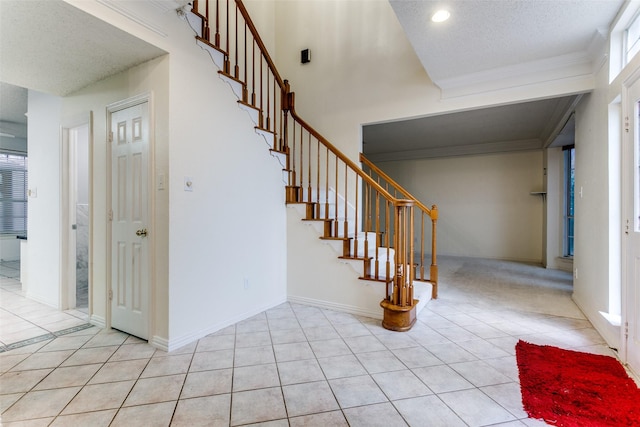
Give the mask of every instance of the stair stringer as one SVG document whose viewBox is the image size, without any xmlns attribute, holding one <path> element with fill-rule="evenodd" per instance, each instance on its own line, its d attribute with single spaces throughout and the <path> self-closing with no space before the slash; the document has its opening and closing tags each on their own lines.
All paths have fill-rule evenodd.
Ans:
<svg viewBox="0 0 640 427">
<path fill-rule="evenodd" d="M 329 241 L 322 242 L 310 224 L 301 221 L 304 216 L 292 209 L 287 209 L 287 219 L 288 239 L 287 248 L 287 292 L 289 301 L 318 306 L 359 315 L 382 319 L 383 311 L 379 304 L 386 292 L 384 282 L 360 279 L 363 270 L 362 261 L 344 259 L 340 262 L 336 262 L 336 250 Z M 414 298 L 420 301 L 416 308 L 416 316 L 431 298 L 431 284 L 427 282 L 414 282 Z M 259 112 L 238 101 L 239 108 L 245 111 L 255 125 L 256 134 L 262 136 L 268 147 L 272 146 L 269 140 L 273 138 L 273 134 L 257 127 Z M 224 54 L 196 37 L 196 42 L 209 56 L 218 71 L 222 70 L 224 62 Z M 185 19 L 198 37 L 202 37 L 202 17 L 185 10 Z M 219 73 L 219 77 L 230 85 L 231 90 L 238 100 L 242 100 L 242 87 L 240 83 Z M 270 153 L 284 169 L 286 162 L 286 154 L 277 152 L 270 149 Z M 316 245 L 304 244 L 297 246 L 304 235 L 310 238 Z M 283 183 L 288 185 L 288 172 L 283 169 Z M 347 202 L 347 209 L 349 216 L 356 208 Z M 338 192 L 339 202 L 345 203 L 343 196 Z M 318 256 L 313 256 L 312 251 L 318 251 Z M 316 281 L 323 282 L 309 286 Z M 300 229 L 292 233 L 292 228 Z M 321 262 L 326 256 L 327 262 Z"/>
<path fill-rule="evenodd" d="M 243 86 L 237 81 L 229 78 L 223 74 L 218 73 L 218 77 L 229 85 L 232 92 L 238 100 L 237 106 L 242 110 L 246 112 L 253 123 L 256 134 L 262 137 L 262 139 L 270 149 L 270 155 L 277 160 L 281 167 L 286 168 L 286 154 L 271 150 L 273 144 L 268 140 L 273 138 L 273 133 L 263 129 L 258 129 L 259 115 L 259 110 L 241 102 Z M 224 54 L 196 37 L 196 44 L 203 50 L 208 53 L 216 71 L 221 71 L 224 63 Z M 185 19 L 194 31 L 197 37 L 201 37 L 201 32 L 196 29 L 201 21 L 200 17 L 189 11 L 185 13 Z M 287 171 L 283 170 L 282 178 L 283 184 L 287 185 L 289 181 Z"/>
<path fill-rule="evenodd" d="M 379 304 L 385 294 L 384 283 L 359 280 L 358 275 L 349 265 L 338 261 L 336 253 L 331 246 L 320 239 L 318 233 L 311 223 L 302 221 L 303 217 L 292 204 L 286 209 L 287 215 L 287 294 L 290 302 L 302 303 L 378 319 L 382 319 L 383 311 Z"/>
<path fill-rule="evenodd" d="M 381 319 L 383 314 L 380 304 L 386 292 L 384 282 L 361 279 L 363 271 L 363 260 L 339 259 L 342 243 L 331 240 L 323 240 L 319 238 L 321 234 L 321 222 L 303 221 L 305 211 L 304 204 L 289 204 L 287 210 L 287 292 L 289 301 L 322 307 L 364 316 Z M 420 300 L 416 310 L 416 316 L 431 298 L 431 283 L 415 281 L 414 286 L 414 298 Z"/>
</svg>

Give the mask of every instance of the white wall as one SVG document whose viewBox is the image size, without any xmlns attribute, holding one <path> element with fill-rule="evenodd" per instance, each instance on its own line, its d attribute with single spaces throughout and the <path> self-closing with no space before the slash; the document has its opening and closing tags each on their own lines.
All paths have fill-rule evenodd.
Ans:
<svg viewBox="0 0 640 427">
<path fill-rule="evenodd" d="M 606 66 L 598 74 L 597 79 L 598 87 L 589 95 L 584 97 L 576 111 L 576 128 L 575 143 L 576 147 L 575 182 L 575 233 L 574 256 L 574 299 L 585 314 L 603 336 L 609 345 L 618 348 L 620 342 L 619 329 L 612 326 L 600 315 L 599 311 L 608 312 L 610 269 L 620 270 L 621 266 L 610 263 L 609 224 L 614 219 L 610 217 L 609 206 L 609 155 L 608 126 L 620 126 L 619 122 L 608 124 L 608 107 L 610 98 Z"/>
<path fill-rule="evenodd" d="M 16 239 L 16 235 L 11 235 L 9 236 L 0 236 L 0 260 L 5 261 L 15 261 L 20 259 L 20 240 Z"/>
<path fill-rule="evenodd" d="M 570 81 L 550 82 L 505 90 L 481 93 L 471 96 L 442 99 L 440 91 L 430 80 L 407 39 L 388 1 L 376 0 L 341 1 L 337 0 L 274 1 L 276 10 L 276 63 L 283 77 L 290 80 L 292 90 L 296 93 L 297 109 L 301 116 L 353 159 L 357 159 L 360 148 L 361 125 L 366 124 L 471 109 L 484 106 L 506 104 L 521 101 L 584 91 L 584 86 L 577 87 Z M 312 60 L 309 64 L 300 64 L 300 49 L 311 48 Z"/>
<path fill-rule="evenodd" d="M 543 200 L 540 196 L 529 194 L 533 191 L 543 191 L 543 167 L 541 151 L 474 156 L 389 162 L 379 163 L 379 167 L 419 199 L 429 205 L 429 200 L 436 200 L 439 212 L 438 229 L 438 254 L 449 255 L 519 260 L 542 263 Z"/>
<path fill-rule="evenodd" d="M 156 138 L 167 140 L 166 149 L 156 152 L 156 174 L 164 173 L 169 187 L 156 199 L 156 224 L 160 235 L 156 249 L 156 323 L 153 342 L 162 347 L 175 348 L 286 300 L 286 221 L 281 166 L 269 153 L 266 143 L 256 133 L 247 113 L 239 109 L 228 85 L 217 78 L 217 72 L 207 54 L 196 45 L 193 31 L 171 10 L 163 12 L 148 2 L 122 2 L 123 7 L 153 23 L 161 32 L 155 32 L 95 2 L 72 1 L 76 6 L 167 51 L 168 70 L 162 69 L 168 89 L 161 100 L 156 97 L 156 108 L 166 108 L 166 115 L 157 116 Z M 144 73 L 126 77 L 133 87 L 145 81 Z M 193 192 L 184 192 L 184 179 L 187 175 L 194 180 Z M 99 166 L 93 170 L 98 181 L 105 171 Z M 97 242 L 104 241 L 105 236 L 99 232 Z M 106 184 L 96 182 L 102 189 Z"/>
<path fill-rule="evenodd" d="M 28 112 L 29 116 L 28 133 L 29 162 L 28 175 L 28 185 L 31 195 L 28 199 L 28 266 L 26 290 L 27 297 L 54 307 L 59 307 L 60 265 L 60 202 L 61 198 L 60 179 L 60 126 L 62 98 L 29 90 L 28 95 Z"/>
<path fill-rule="evenodd" d="M 254 130 L 254 125 L 246 112 L 239 109 L 229 86 L 216 77 L 214 66 L 206 53 L 189 41 L 172 55 L 172 92 L 171 124 L 170 169 L 170 284 L 170 338 L 178 345 L 254 314 L 286 300 L 286 219 L 281 166 L 275 158 L 270 157 L 267 144 Z M 184 177 L 193 178 L 193 192 L 184 192 Z M 184 85 L 187 80 L 198 81 L 198 85 Z"/>
<path fill-rule="evenodd" d="M 91 210 L 93 214 L 92 243 L 92 266 L 90 282 L 92 286 L 92 319 L 99 324 L 106 323 L 108 316 L 108 303 L 106 297 L 108 288 L 107 277 L 107 208 L 108 204 L 107 161 L 107 124 L 106 105 L 145 93 L 152 93 L 152 107 L 154 112 L 155 136 L 152 149 L 155 155 L 155 165 L 152 165 L 153 170 L 168 170 L 168 98 L 169 60 L 166 56 L 148 62 L 93 84 L 64 98 L 63 103 L 63 122 L 69 118 L 88 117 L 90 111 L 94 112 L 91 157 L 93 189 Z M 154 319 L 153 334 L 166 337 L 168 329 L 166 319 L 168 282 L 167 278 L 168 238 L 168 196 L 166 190 L 157 190 L 151 196 L 156 197 L 153 211 L 155 227 L 154 232 L 154 277 L 153 282 L 156 290 L 152 306 L 156 306 L 156 318 Z"/>
<path fill-rule="evenodd" d="M 621 330 L 607 321 L 599 312 L 620 314 L 620 284 L 622 271 L 621 248 L 622 223 L 621 174 L 622 165 L 621 146 L 623 136 L 620 109 L 620 98 L 624 89 L 624 81 L 640 68 L 640 57 L 636 56 L 610 84 L 606 66 L 597 74 L 597 88 L 580 103 L 576 112 L 576 182 L 575 221 L 576 231 L 574 266 L 578 276 L 574 281 L 574 299 L 585 314 L 612 347 L 621 348 Z"/>
<path fill-rule="evenodd" d="M 407 39 L 389 3 L 385 1 L 352 1 L 311 0 L 302 2 L 273 2 L 276 12 L 276 63 L 283 77 L 289 79 L 296 98 L 297 112 L 323 135 L 355 161 L 361 149 L 361 125 L 413 117 L 418 117 L 574 93 L 580 90 L 567 81 L 561 85 L 554 82 L 443 100 L 440 91 L 430 80 Z M 532 158 L 523 161 L 523 167 L 513 187 L 503 183 L 512 179 L 509 175 L 488 173 L 468 187 L 459 185 L 464 180 L 471 181 L 471 177 L 463 175 L 454 180 L 454 187 L 444 183 L 441 190 L 416 179 L 409 184 L 410 190 L 419 190 L 421 199 L 426 205 L 437 204 L 440 208 L 439 231 L 439 252 L 443 253 L 510 258 L 542 262 L 542 227 L 543 209 L 541 196 L 530 196 L 529 192 L 542 190 L 542 154 L 513 154 L 517 159 Z M 490 167 L 481 167 L 481 158 L 505 173 L 506 167 L 496 156 L 462 159 L 440 160 L 417 160 L 406 163 L 422 178 L 425 173 L 418 165 L 430 164 L 441 170 L 445 164 L 462 173 L 463 163 L 482 177 Z M 496 196 L 493 192 L 486 199 L 480 195 L 487 187 L 487 182 L 503 190 L 498 194 L 517 198 L 518 203 L 509 203 L 504 199 L 495 200 L 498 205 L 488 207 Z M 300 49 L 311 48 L 312 62 L 300 65 Z M 458 207 L 469 209 L 475 213 L 484 209 L 491 209 L 494 216 L 453 211 Z M 505 223 L 509 231 L 503 240 L 501 233 L 490 235 L 479 229 L 504 230 Z M 458 201 L 452 199 L 451 189 L 462 196 Z M 463 234 L 456 226 L 465 223 Z M 290 259 L 291 269 L 297 264 Z"/>
</svg>

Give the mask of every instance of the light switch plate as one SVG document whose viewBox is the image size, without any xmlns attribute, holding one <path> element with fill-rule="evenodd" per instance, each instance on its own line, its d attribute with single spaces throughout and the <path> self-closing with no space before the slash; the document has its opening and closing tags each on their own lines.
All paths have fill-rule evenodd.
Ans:
<svg viewBox="0 0 640 427">
<path fill-rule="evenodd" d="M 193 190 L 193 186 L 194 186 L 192 178 L 190 177 L 185 176 L 184 179 L 184 191 L 187 191 L 192 192 Z"/>
</svg>

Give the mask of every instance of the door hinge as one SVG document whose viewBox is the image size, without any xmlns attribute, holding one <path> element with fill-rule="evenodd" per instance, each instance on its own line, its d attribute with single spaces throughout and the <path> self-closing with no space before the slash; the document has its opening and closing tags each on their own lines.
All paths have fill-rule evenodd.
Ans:
<svg viewBox="0 0 640 427">
<path fill-rule="evenodd" d="M 113 132 L 110 131 L 108 137 L 110 143 L 114 142 L 113 141 Z"/>
<path fill-rule="evenodd" d="M 630 128 L 629 118 L 627 115 L 624 120 L 624 128 L 627 133 L 629 132 Z"/>
<path fill-rule="evenodd" d="M 113 211 L 111 210 L 109 210 L 107 214 L 108 215 L 108 219 L 109 221 L 113 221 Z"/>
<path fill-rule="evenodd" d="M 627 340 L 629 335 L 629 323 L 627 322 L 625 322 L 624 328 L 624 332 L 625 340 Z"/>
<path fill-rule="evenodd" d="M 108 292 L 108 297 L 109 301 L 112 301 L 113 297 L 113 291 L 110 289 Z"/>
</svg>

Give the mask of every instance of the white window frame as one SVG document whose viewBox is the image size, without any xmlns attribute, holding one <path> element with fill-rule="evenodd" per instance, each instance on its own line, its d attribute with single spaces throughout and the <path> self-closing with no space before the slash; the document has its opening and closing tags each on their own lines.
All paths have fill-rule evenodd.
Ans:
<svg viewBox="0 0 640 427">
<path fill-rule="evenodd" d="M 640 27 L 640 1 L 633 0 L 626 3 L 625 7 L 620 11 L 611 28 L 610 41 L 609 83 L 613 82 L 627 64 L 632 60 L 636 53 L 640 51 L 640 41 L 636 40 L 630 47 L 627 41 L 629 29 L 636 25 Z M 640 28 L 638 33 L 640 36 Z"/>
<path fill-rule="evenodd" d="M 28 158 L 26 153 L 22 153 L 0 150 L 0 235 L 21 235 L 26 233 L 27 229 L 27 204 L 28 186 L 27 182 Z M 15 214 L 16 206 L 19 213 Z"/>
</svg>

